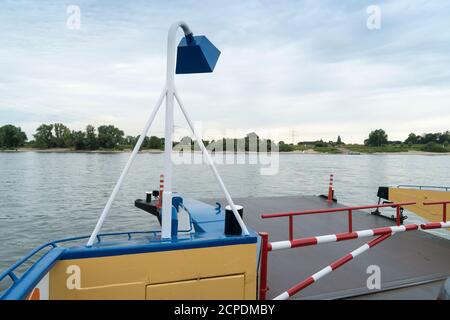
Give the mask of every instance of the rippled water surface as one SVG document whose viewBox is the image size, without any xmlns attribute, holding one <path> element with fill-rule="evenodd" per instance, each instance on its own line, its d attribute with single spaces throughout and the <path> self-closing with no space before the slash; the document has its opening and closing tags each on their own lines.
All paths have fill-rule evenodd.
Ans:
<svg viewBox="0 0 450 320">
<path fill-rule="evenodd" d="M 50 153 L 20 152 L 16 153 L 0 153 L 0 254 L 0 271 L 33 248 L 47 241 L 77 235 L 85 235 L 91 232 L 130 153 L 99 154 L 95 153 Z M 304 194 L 308 195 L 326 193 L 329 173 L 334 173 L 336 193 L 340 202 L 349 205 L 362 205 L 375 203 L 377 186 L 405 184 L 450 185 L 450 156 L 395 155 L 332 155 L 280 154 L 278 174 L 271 176 L 260 175 L 260 167 L 256 165 L 218 165 L 219 171 L 234 197 Z M 156 220 L 148 214 L 134 207 L 134 199 L 144 197 L 144 191 L 158 189 L 159 175 L 162 171 L 163 154 L 139 154 L 117 198 L 102 231 L 114 231 L 154 229 L 158 227 Z M 203 165 L 179 165 L 174 167 L 174 189 L 184 195 L 198 198 L 222 197 L 220 190 L 207 166 Z"/>
</svg>

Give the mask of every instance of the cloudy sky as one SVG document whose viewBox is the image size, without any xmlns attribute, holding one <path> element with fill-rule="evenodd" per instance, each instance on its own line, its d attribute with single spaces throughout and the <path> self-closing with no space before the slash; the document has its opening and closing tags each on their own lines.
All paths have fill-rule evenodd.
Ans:
<svg viewBox="0 0 450 320">
<path fill-rule="evenodd" d="M 385 128 L 391 139 L 404 139 L 411 130 L 418 133 L 450 130 L 450 3 L 446 1 L 331 1 L 322 0 L 300 1 L 274 0 L 246 1 L 145 1 L 79 0 L 63 1 L 1 0 L 0 8 L 0 125 L 10 123 L 21 126 L 30 137 L 39 124 L 45 122 L 63 122 L 73 129 L 81 129 L 88 125 L 115 124 L 129 134 L 138 135 L 164 84 L 167 30 L 172 21 L 185 20 L 196 34 L 205 34 L 222 52 L 214 73 L 176 76 L 177 87 L 192 117 L 201 122 L 206 137 L 241 136 L 251 131 L 276 139 L 291 140 L 336 139 L 338 134 L 347 142 L 361 142 L 373 128 Z M 369 5 L 378 5 L 381 10 L 381 29 L 372 31 L 367 26 Z M 77 5 L 81 10 L 81 28 L 73 30 L 67 27 L 69 5 Z M 178 113 L 175 122 L 177 136 L 185 135 L 188 126 Z M 163 119 L 160 115 L 151 130 L 152 134 L 163 135 Z"/>
</svg>

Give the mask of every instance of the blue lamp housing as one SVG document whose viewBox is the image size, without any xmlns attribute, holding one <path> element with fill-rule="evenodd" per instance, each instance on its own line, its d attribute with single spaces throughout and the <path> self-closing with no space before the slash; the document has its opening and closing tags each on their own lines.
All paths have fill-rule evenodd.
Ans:
<svg viewBox="0 0 450 320">
<path fill-rule="evenodd" d="M 182 38 L 177 48 L 176 74 L 206 73 L 212 72 L 216 64 L 220 54 L 220 51 L 204 36 L 193 36 L 191 34 Z"/>
</svg>

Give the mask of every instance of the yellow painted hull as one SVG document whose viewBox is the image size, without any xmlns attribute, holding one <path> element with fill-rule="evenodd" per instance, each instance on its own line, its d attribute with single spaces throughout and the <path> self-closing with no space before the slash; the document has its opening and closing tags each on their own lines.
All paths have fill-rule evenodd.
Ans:
<svg viewBox="0 0 450 320">
<path fill-rule="evenodd" d="M 257 252 L 256 243 L 178 250 L 89 258 L 61 260 L 57 262 L 49 272 L 49 299 L 56 299 L 256 299 L 257 283 Z M 77 287 L 77 275 L 80 280 Z"/>
</svg>

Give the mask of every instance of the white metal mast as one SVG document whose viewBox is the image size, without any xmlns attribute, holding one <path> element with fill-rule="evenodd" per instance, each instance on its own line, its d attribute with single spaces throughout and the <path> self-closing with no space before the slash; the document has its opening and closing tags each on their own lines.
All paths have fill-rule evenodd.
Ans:
<svg viewBox="0 0 450 320">
<path fill-rule="evenodd" d="M 167 52 L 167 65 L 166 84 L 143 130 L 121 174 L 87 243 L 87 246 L 92 246 L 110 210 L 111 206 L 130 167 L 133 162 L 164 99 L 166 100 L 165 127 L 164 173 L 164 185 L 162 209 L 161 232 L 161 237 L 165 239 L 171 239 L 172 206 L 172 147 L 174 123 L 174 100 L 176 99 L 184 116 L 202 151 L 232 210 L 241 228 L 244 235 L 249 235 L 248 230 L 238 212 L 234 203 L 209 154 L 193 124 L 176 91 L 174 80 L 176 56 L 176 34 L 179 27 L 183 29 L 185 37 L 193 34 L 185 22 L 180 21 L 171 25 L 168 35 Z"/>
</svg>

